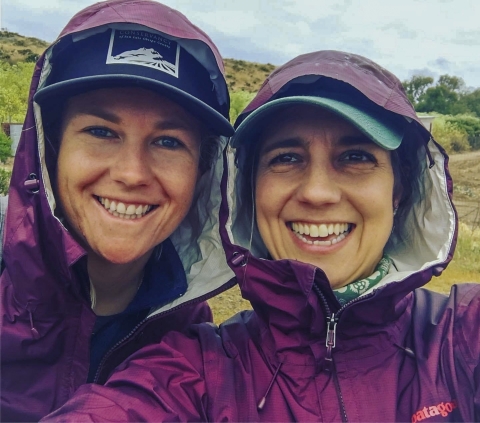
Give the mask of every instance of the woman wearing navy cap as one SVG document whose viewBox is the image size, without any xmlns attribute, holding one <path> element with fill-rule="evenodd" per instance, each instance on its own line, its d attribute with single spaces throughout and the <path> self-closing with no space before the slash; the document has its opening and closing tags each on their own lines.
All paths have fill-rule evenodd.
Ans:
<svg viewBox="0 0 480 423">
<path fill-rule="evenodd" d="M 232 271 L 227 267 L 215 221 L 220 204 L 219 181 L 222 164 L 215 164 L 226 138 L 234 132 L 228 120 L 229 100 L 220 54 L 208 36 L 176 11 L 156 2 L 116 0 L 98 3 L 78 13 L 39 60 L 34 73 L 28 111 L 13 170 L 4 232 L 2 277 L 1 378 L 1 421 L 35 421 L 62 405 L 80 385 L 89 382 L 102 383 L 111 371 L 136 349 L 158 341 L 167 330 L 184 328 L 189 323 L 210 320 L 212 314 L 203 300 L 224 285 L 231 286 Z"/>
<path fill-rule="evenodd" d="M 449 297 L 420 288 L 446 267 L 454 252 L 458 223 L 452 201 L 452 186 L 445 153 L 419 121 L 398 78 L 365 57 L 336 51 L 320 51 L 297 57 L 273 72 L 238 120 L 224 176 L 224 194 L 222 240 L 230 266 L 235 273 L 244 298 L 250 301 L 254 309 L 237 314 L 218 328 L 206 324 L 194 325 L 187 334 L 169 332 L 158 345 L 151 345 L 131 355 L 103 386 L 85 384 L 65 406 L 48 417 L 48 421 L 149 421 L 308 422 L 480 422 L 480 284 L 453 285 Z"/>
</svg>

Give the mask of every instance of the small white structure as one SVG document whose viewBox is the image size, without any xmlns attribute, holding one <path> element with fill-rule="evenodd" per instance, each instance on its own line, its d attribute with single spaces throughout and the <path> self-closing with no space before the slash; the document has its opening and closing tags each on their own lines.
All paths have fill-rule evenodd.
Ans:
<svg viewBox="0 0 480 423">
<path fill-rule="evenodd" d="M 16 151 L 20 138 L 22 132 L 23 124 L 21 123 L 2 123 L 2 128 L 5 133 L 9 136 L 12 141 L 11 148 L 11 156 L 15 156 Z"/>
<path fill-rule="evenodd" d="M 423 115 L 425 116 L 418 116 L 421 122 L 425 128 L 431 132 L 432 131 L 433 121 L 435 118 L 435 116 Z"/>
</svg>

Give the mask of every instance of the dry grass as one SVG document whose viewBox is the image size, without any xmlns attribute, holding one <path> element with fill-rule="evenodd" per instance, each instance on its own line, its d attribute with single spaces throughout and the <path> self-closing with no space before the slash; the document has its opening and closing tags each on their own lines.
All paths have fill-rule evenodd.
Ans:
<svg viewBox="0 0 480 423">
<path fill-rule="evenodd" d="M 225 66 L 226 78 L 229 89 L 234 92 L 241 91 L 245 91 L 251 93 L 256 93 L 265 79 L 275 68 L 275 66 L 271 64 L 262 64 L 240 60 L 230 59 L 225 59 L 224 62 Z"/>
</svg>

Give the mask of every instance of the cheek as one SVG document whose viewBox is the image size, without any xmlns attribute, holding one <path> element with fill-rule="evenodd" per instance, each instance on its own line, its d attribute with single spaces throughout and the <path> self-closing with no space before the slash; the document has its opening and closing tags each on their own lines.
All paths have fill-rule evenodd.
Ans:
<svg viewBox="0 0 480 423">
<path fill-rule="evenodd" d="M 168 179 L 160 175 L 159 180 L 160 184 L 167 193 L 169 197 L 175 199 L 178 204 L 184 207 L 188 207 L 192 202 L 200 171 L 192 166 L 173 172 L 169 175 Z M 185 170 L 189 168 L 189 172 Z"/>
</svg>

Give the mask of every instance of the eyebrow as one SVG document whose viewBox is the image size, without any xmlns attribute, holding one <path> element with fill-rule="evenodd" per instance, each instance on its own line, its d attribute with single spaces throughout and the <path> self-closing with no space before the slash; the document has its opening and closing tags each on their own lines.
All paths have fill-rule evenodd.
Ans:
<svg viewBox="0 0 480 423">
<path fill-rule="evenodd" d="M 262 148 L 260 151 L 261 154 L 267 154 L 275 149 L 284 148 L 300 147 L 305 145 L 306 143 L 302 138 L 298 137 L 293 138 L 281 139 L 270 144 Z"/>
<path fill-rule="evenodd" d="M 81 115 L 94 116 L 117 124 L 121 121 L 120 117 L 101 108 L 95 107 L 87 107 L 89 108 L 84 108 L 79 110 L 76 114 Z"/>
<path fill-rule="evenodd" d="M 87 107 L 89 108 L 82 109 L 77 113 L 80 115 L 85 115 L 94 116 L 116 124 L 120 124 L 122 119 L 114 113 L 112 113 L 102 108 L 94 107 Z M 164 120 L 160 120 L 156 122 L 155 127 L 157 129 L 161 129 L 165 130 L 172 129 L 191 130 L 193 125 L 188 125 L 183 119 L 176 117 L 171 117 Z"/>
</svg>

